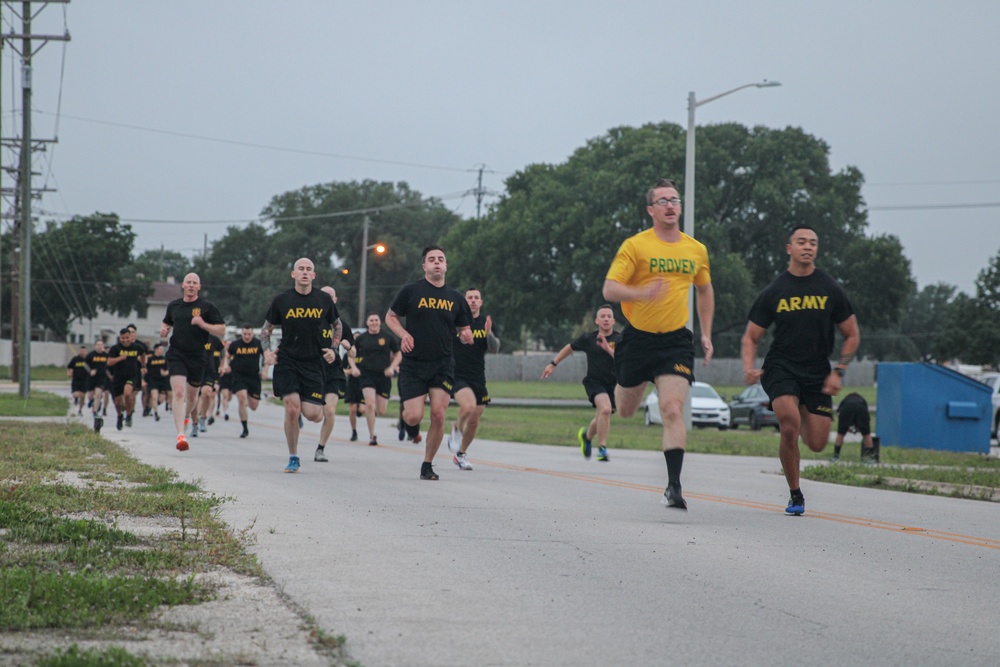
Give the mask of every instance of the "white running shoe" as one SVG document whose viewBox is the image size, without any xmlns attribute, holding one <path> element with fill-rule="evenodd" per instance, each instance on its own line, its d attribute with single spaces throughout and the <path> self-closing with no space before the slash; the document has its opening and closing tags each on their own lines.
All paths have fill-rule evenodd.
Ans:
<svg viewBox="0 0 1000 667">
<path fill-rule="evenodd" d="M 453 458 L 453 462 L 462 470 L 470 471 L 473 470 L 473 466 L 468 460 L 466 454 L 459 452 Z"/>
<path fill-rule="evenodd" d="M 462 436 L 457 427 L 457 422 L 453 427 L 448 437 L 448 447 L 451 452 L 458 453 L 461 446 Z"/>
</svg>

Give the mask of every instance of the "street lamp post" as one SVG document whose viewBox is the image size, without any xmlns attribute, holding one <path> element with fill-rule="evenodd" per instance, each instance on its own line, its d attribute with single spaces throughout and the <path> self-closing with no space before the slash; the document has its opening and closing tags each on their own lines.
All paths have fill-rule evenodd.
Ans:
<svg viewBox="0 0 1000 667">
<path fill-rule="evenodd" d="M 366 319 L 367 263 L 368 251 L 374 249 L 379 254 L 385 253 L 385 247 L 382 243 L 368 244 L 369 234 L 370 219 L 367 215 L 364 217 L 362 246 L 359 281 L 359 297 L 357 326 L 363 326 Z"/>
<path fill-rule="evenodd" d="M 697 107 L 744 89 L 753 87 L 760 88 L 781 86 L 780 82 L 765 80 L 761 82 L 746 84 L 716 95 L 696 101 L 695 91 L 689 92 L 688 101 L 688 120 L 686 142 L 685 184 L 683 206 L 684 232 L 693 238 L 695 237 L 695 112 Z M 688 328 L 693 330 L 694 287 L 689 292 L 688 306 L 689 310 Z"/>
</svg>

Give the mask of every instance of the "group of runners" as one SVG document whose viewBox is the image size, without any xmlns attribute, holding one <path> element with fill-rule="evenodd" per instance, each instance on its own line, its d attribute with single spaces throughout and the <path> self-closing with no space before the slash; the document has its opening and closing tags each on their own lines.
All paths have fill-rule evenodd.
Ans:
<svg viewBox="0 0 1000 667">
<path fill-rule="evenodd" d="M 199 297 L 200 279 L 193 273 L 184 277 L 182 298 L 169 303 L 160 334 L 171 339 L 156 379 L 168 377 L 178 450 L 184 450 L 209 418 L 216 379 L 229 374 L 230 391 L 238 397 L 244 438 L 248 435 L 247 412 L 260 404 L 261 379 L 273 365 L 273 393 L 284 405 L 284 430 L 289 458 L 285 472 L 296 472 L 302 467 L 297 445 L 304 419 L 323 424 L 313 461 L 323 462 L 339 399 L 350 403 L 351 440 L 357 440 L 357 418 L 364 412 L 371 446 L 379 445 L 374 420 L 386 412 L 394 375 L 400 399 L 399 437 L 421 442 L 420 425 L 429 406 L 430 422 L 425 437 L 420 480 L 438 480 L 432 463 L 445 436 L 445 411 L 453 398 L 459 406 L 458 418 L 447 438 L 456 467 L 472 470 L 467 453 L 489 398 L 485 375 L 485 353 L 500 349 L 491 318 L 482 312 L 482 292 L 471 288 L 463 294 L 446 284 L 447 261 L 444 249 L 432 244 L 422 254 L 423 277 L 401 288 L 382 319 L 377 312 L 368 314 L 364 331 L 355 336 L 339 314 L 333 288 L 315 289 L 315 265 L 307 257 L 296 260 L 290 273 L 294 286 L 273 298 L 257 339 L 250 324 L 243 327 L 240 338 L 223 346 L 226 325 L 216 306 Z M 661 503 L 670 508 L 687 510 L 680 483 L 687 437 L 682 411 L 694 374 L 694 337 L 689 326 L 689 290 L 694 287 L 704 365 L 713 359 L 712 331 L 715 301 L 707 246 L 680 231 L 682 204 L 675 182 L 661 178 L 646 192 L 646 209 L 653 226 L 625 240 L 616 251 L 601 291 L 606 302 L 596 312 L 597 331 L 581 336 L 560 350 L 541 374 L 549 378 L 559 363 L 575 351 L 585 351 L 589 362 L 584 387 L 595 409 L 594 419 L 577 433 L 582 451 L 587 458 L 596 439 L 599 461 L 608 461 L 607 438 L 613 413 L 631 418 L 642 405 L 649 382 L 656 386 L 662 419 L 662 446 L 668 477 Z M 761 293 L 750 310 L 740 349 L 746 383 L 762 383 L 781 426 L 779 454 L 790 493 L 787 514 L 804 515 L 805 503 L 799 484 L 799 437 L 813 451 L 823 450 L 829 438 L 834 397 L 861 339 L 852 306 L 841 286 L 815 265 L 819 240 L 814 229 L 800 224 L 791 230 L 786 247 L 789 268 Z M 101 362 L 111 369 L 111 388 L 121 424 L 131 424 L 135 388 L 141 380 L 137 360 L 147 353 L 124 328 L 119 342 L 106 353 L 99 342 L 83 363 L 92 377 L 102 374 Z M 773 324 L 773 340 L 761 367 L 757 369 L 757 347 Z M 837 365 L 830 369 L 836 329 L 843 338 Z M 621 333 L 616 332 L 613 303 L 619 303 L 626 323 Z M 99 392 L 95 386 L 95 429 L 100 429 Z M 281 327 L 280 345 L 271 350 L 274 328 Z M 151 356 L 163 355 L 159 343 Z"/>
</svg>

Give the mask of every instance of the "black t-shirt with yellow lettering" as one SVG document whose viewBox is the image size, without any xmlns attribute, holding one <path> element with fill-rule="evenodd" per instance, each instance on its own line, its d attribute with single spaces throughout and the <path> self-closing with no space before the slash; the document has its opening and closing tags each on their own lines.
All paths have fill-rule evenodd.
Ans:
<svg viewBox="0 0 1000 667">
<path fill-rule="evenodd" d="M 87 362 L 86 357 L 79 355 L 74 356 L 67 365 L 67 368 L 72 370 L 72 382 L 84 382 L 89 376 L 89 370 L 87 366 Z"/>
<path fill-rule="evenodd" d="M 396 296 L 390 308 L 397 316 L 406 318 L 405 328 L 414 339 L 413 351 L 403 354 L 404 358 L 425 361 L 435 360 L 451 356 L 457 327 L 471 326 L 471 312 L 463 295 L 447 285 L 436 286 L 423 279 L 404 286 Z"/>
<path fill-rule="evenodd" d="M 260 340 L 254 336 L 249 343 L 243 341 L 242 337 L 229 344 L 228 351 L 231 373 L 252 378 L 260 374 L 260 364 L 263 351 Z"/>
<path fill-rule="evenodd" d="M 209 338 L 204 347 L 207 361 L 211 362 L 211 367 L 217 375 L 221 364 L 222 358 L 225 345 L 221 339 L 216 336 L 210 334 Z"/>
<path fill-rule="evenodd" d="M 191 324 L 192 318 L 200 315 L 207 324 L 224 324 L 224 320 L 216 306 L 210 302 L 199 297 L 195 301 L 187 302 L 182 298 L 172 301 L 167 307 L 163 322 L 173 328 L 169 343 L 170 349 L 181 352 L 188 356 L 196 357 L 204 353 L 204 345 L 208 342 L 209 332 L 198 326 Z"/>
<path fill-rule="evenodd" d="M 274 297 L 266 316 L 267 322 L 281 326 L 282 336 L 278 351 L 278 363 L 283 357 L 299 361 L 316 361 L 322 359 L 322 348 L 332 348 L 332 334 L 333 326 L 339 316 L 336 306 L 328 293 L 313 288 L 308 294 L 301 294 L 293 288 Z"/>
<path fill-rule="evenodd" d="M 485 356 L 488 350 L 486 323 L 487 316 L 481 313 L 478 317 L 471 318 L 471 329 L 474 339 L 473 345 L 464 345 L 459 339 L 454 342 L 453 354 L 455 361 L 455 378 L 485 384 Z"/>
<path fill-rule="evenodd" d="M 842 323 L 855 313 L 843 288 L 829 275 L 817 268 L 809 276 L 796 276 L 786 271 L 777 278 L 760 294 L 750 310 L 748 320 L 765 329 L 774 324 L 773 340 L 765 360 L 765 367 L 769 360 L 785 360 L 802 364 L 827 362 L 832 354 L 835 341 L 835 325 Z"/>
<path fill-rule="evenodd" d="M 138 375 L 140 371 L 140 356 L 145 353 L 145 346 L 137 343 L 132 343 L 128 345 L 123 345 L 119 342 L 112 346 L 108 352 L 108 358 L 112 359 L 124 356 L 124 360 L 117 363 L 111 367 L 111 373 L 116 378 L 135 379 Z"/>
<path fill-rule="evenodd" d="M 108 352 L 107 350 L 99 352 L 95 350 L 88 353 L 86 360 L 86 364 L 92 371 L 96 371 L 96 376 L 103 376 L 106 369 L 108 357 Z"/>
</svg>

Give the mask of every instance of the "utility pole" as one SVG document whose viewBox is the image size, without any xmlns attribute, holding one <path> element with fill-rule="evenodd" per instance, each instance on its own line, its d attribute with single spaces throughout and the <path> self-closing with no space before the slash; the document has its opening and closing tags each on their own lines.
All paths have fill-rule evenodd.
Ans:
<svg viewBox="0 0 1000 667">
<path fill-rule="evenodd" d="M 481 219 L 481 208 L 484 197 L 497 195 L 498 193 L 492 190 L 484 188 L 482 184 L 482 180 L 484 171 L 487 171 L 485 165 L 480 165 L 478 169 L 477 187 L 464 193 L 465 195 L 474 194 L 476 197 L 476 218 Z M 495 173 L 491 169 L 488 173 Z"/>
<path fill-rule="evenodd" d="M 17 376 L 19 380 L 19 396 L 26 399 L 30 393 L 31 303 L 31 246 L 32 228 L 31 205 L 33 194 L 31 185 L 32 143 L 31 112 L 32 86 L 32 58 L 35 52 L 32 42 L 36 40 L 41 42 L 40 49 L 50 41 L 70 41 L 68 32 L 62 36 L 44 35 L 32 35 L 31 22 L 35 15 L 31 6 L 33 2 L 42 6 L 38 13 L 49 4 L 68 4 L 69 0 L 21 0 L 21 2 L 3 2 L 13 14 L 17 14 L 17 4 L 21 5 L 20 17 L 22 22 L 22 34 L 10 33 L 0 36 L 0 51 L 8 42 L 21 59 L 22 124 L 15 215 L 17 222 L 19 242 L 18 255 L 18 282 L 17 327 L 12 333 L 12 339 L 16 338 Z M 17 48 L 17 40 L 21 40 L 21 48 Z"/>
</svg>

